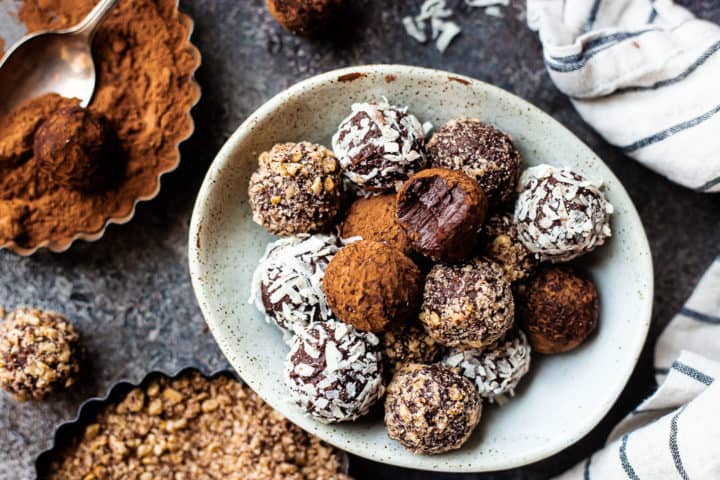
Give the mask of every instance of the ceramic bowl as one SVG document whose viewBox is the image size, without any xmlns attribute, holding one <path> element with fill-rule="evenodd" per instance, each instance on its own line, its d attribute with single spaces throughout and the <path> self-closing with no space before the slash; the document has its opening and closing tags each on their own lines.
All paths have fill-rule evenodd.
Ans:
<svg viewBox="0 0 720 480">
<path fill-rule="evenodd" d="M 492 85 L 450 73 L 407 66 L 372 65 L 330 72 L 304 81 L 277 95 L 251 115 L 230 138 L 213 162 L 196 201 L 190 229 L 189 260 L 191 278 L 203 314 L 222 351 L 244 380 L 276 409 L 303 428 L 352 453 L 379 462 L 417 469 L 459 472 L 493 471 L 520 466 L 546 458 L 578 441 L 598 423 L 618 398 L 633 370 L 646 337 L 651 316 L 653 277 L 650 251 L 640 219 L 623 186 L 603 162 L 566 128 L 532 105 Z M 324 425 L 304 415 L 290 400 L 282 376 L 286 347 L 279 329 L 265 322 L 262 315 L 248 302 L 252 273 L 268 242 L 275 239 L 252 221 L 247 192 L 249 177 L 256 167 L 258 155 L 278 142 L 307 140 L 330 146 L 330 137 L 353 103 L 383 98 L 397 105 L 405 105 L 422 120 L 438 126 L 456 117 L 477 117 L 511 134 L 527 166 L 542 163 L 567 166 L 605 183 L 607 196 L 616 208 L 612 219 L 613 239 L 582 261 L 599 288 L 602 309 L 599 331 L 583 346 L 570 354 L 535 358 L 531 374 L 522 382 L 515 399 L 502 408 L 486 406 L 478 429 L 462 450 L 435 456 L 413 455 L 389 438 L 379 414 L 351 423 Z"/>
</svg>

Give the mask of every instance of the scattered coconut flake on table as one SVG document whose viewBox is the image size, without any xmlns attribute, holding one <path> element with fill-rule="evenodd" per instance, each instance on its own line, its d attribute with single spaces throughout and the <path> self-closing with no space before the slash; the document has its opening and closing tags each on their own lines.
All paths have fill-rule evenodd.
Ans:
<svg viewBox="0 0 720 480">
<path fill-rule="evenodd" d="M 444 52 L 453 40 L 461 31 L 459 24 L 447 19 L 454 14 L 452 10 L 447 7 L 446 0 L 427 0 L 421 5 L 419 14 L 415 16 L 408 16 L 403 18 L 402 22 L 408 35 L 421 43 L 427 42 L 428 38 L 427 34 L 428 24 L 430 28 L 430 36 L 435 42 L 435 46 L 440 52 Z"/>
</svg>

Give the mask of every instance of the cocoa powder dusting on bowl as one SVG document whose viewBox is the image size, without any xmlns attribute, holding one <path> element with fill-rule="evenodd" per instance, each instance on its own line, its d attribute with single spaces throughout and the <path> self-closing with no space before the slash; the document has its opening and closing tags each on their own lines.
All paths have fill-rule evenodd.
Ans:
<svg viewBox="0 0 720 480">
<path fill-rule="evenodd" d="M 188 113 L 199 97 L 199 89 L 191 78 L 199 62 L 197 50 L 188 41 L 192 22 L 177 10 L 176 0 L 126 0 L 118 4 L 96 35 L 93 48 L 98 78 L 96 92 L 89 109 L 107 119 L 118 138 L 125 163 L 124 175 L 108 189 L 93 191 L 75 189 L 60 185 L 40 169 L 33 148 L 34 135 L 44 120 L 60 108 L 77 105 L 77 101 L 53 95 L 45 95 L 19 106 L 12 114 L 0 119 L 0 247 L 15 247 L 26 252 L 40 246 L 62 251 L 78 234 L 98 234 L 109 219 L 123 219 L 131 215 L 136 201 L 150 199 L 158 192 L 160 175 L 174 168 L 178 161 L 177 144 L 191 133 L 193 126 Z M 94 0 L 25 0 L 18 14 L 30 31 L 71 26 L 82 19 L 94 5 Z"/>
</svg>

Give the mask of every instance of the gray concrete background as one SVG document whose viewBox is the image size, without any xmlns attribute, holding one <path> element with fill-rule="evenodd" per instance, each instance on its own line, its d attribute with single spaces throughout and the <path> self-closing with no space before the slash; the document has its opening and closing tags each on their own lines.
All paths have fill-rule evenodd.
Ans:
<svg viewBox="0 0 720 480">
<path fill-rule="evenodd" d="M 421 473 L 387 467 L 353 457 L 351 471 L 359 479 L 542 479 L 563 471 L 601 446 L 612 425 L 653 389 L 651 347 L 660 331 L 687 297 L 703 271 L 720 251 L 720 198 L 686 191 L 636 164 L 599 138 L 576 114 L 568 101 L 554 88 L 543 68 L 539 41 L 524 25 L 524 1 L 514 0 L 500 20 L 451 0 L 464 31 L 444 55 L 405 36 L 399 18 L 416 10 L 419 1 L 354 0 L 349 22 L 327 40 L 302 40 L 286 34 L 268 17 L 261 0 L 183 0 L 180 7 L 194 17 L 197 26 L 193 39 L 203 53 L 203 66 L 198 73 L 204 96 L 195 110 L 196 134 L 182 147 L 183 161 L 178 171 L 166 177 L 160 197 L 139 207 L 135 219 L 128 225 L 110 227 L 103 241 L 91 244 L 79 243 L 64 255 L 41 253 L 27 259 L 0 251 L 0 303 L 12 308 L 25 303 L 63 311 L 80 329 L 87 357 L 85 378 L 69 393 L 41 403 L 20 404 L 0 392 L 0 479 L 33 478 L 33 461 L 38 452 L 48 447 L 55 424 L 73 417 L 78 405 L 86 398 L 104 393 L 118 379 L 140 380 L 151 369 L 173 370 L 190 364 L 212 369 L 227 365 L 206 328 L 193 296 L 187 273 L 186 237 L 194 196 L 216 151 L 243 119 L 275 93 L 304 78 L 337 67 L 370 63 L 402 63 L 441 68 L 489 81 L 530 101 L 569 127 L 605 160 L 625 185 L 638 208 L 650 240 L 655 263 L 656 296 L 653 325 L 644 354 L 625 392 L 606 419 L 580 443 L 548 460 L 515 471 L 484 475 L 450 475 Z M 720 4 L 713 0 L 686 0 L 682 2 L 702 17 L 720 22 Z"/>
</svg>

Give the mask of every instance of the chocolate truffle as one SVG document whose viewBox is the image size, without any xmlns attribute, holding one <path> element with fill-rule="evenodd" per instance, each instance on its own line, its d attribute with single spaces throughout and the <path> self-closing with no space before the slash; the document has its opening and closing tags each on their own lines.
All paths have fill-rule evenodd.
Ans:
<svg viewBox="0 0 720 480">
<path fill-rule="evenodd" d="M 331 259 L 340 248 L 340 242 L 334 235 L 316 234 L 281 239 L 269 244 L 254 274 L 250 302 L 267 315 L 267 319 L 272 321 L 283 330 L 292 334 L 302 330 L 311 322 L 329 320 L 332 316 L 322 291 L 322 283 L 326 268 Z"/>
<path fill-rule="evenodd" d="M 320 32 L 329 24 L 337 10 L 344 2 L 341 0 L 266 0 L 267 7 L 271 14 L 280 25 L 287 30 L 292 33 L 300 35 L 314 35 Z"/>
<path fill-rule="evenodd" d="M 520 154 L 513 144 L 510 137 L 493 126 L 482 123 L 479 119 L 462 119 L 452 120 L 435 131 L 428 144 L 428 154 L 434 167 L 448 168 L 463 171 L 477 181 L 485 192 L 491 204 L 496 205 L 509 200 L 513 197 L 520 169 Z"/>
<path fill-rule="evenodd" d="M 482 410 L 481 399 L 471 381 L 438 364 L 432 365 L 409 364 L 403 367 L 396 373 L 388 387 L 385 403 L 385 422 L 390 437 L 398 441 L 408 450 L 417 454 L 438 454 L 460 448 L 469 438 L 479 421 Z"/>
<path fill-rule="evenodd" d="M 590 180 L 566 168 L 558 168 L 547 165 L 540 165 L 526 170 L 521 177 L 521 192 L 517 202 L 514 214 L 520 240 L 532 252 L 537 253 L 542 261 L 560 262 L 567 261 L 592 250 L 601 245 L 611 236 L 610 219 L 613 209 L 601 190 L 601 184 Z"/>
<path fill-rule="evenodd" d="M 386 377 L 391 378 L 395 371 L 403 364 L 412 363 L 426 364 L 435 362 L 444 348 L 426 333 L 422 325 L 416 322 L 411 322 L 394 328 L 387 331 L 382 335 L 381 340 L 383 351 L 384 368 Z"/>
<path fill-rule="evenodd" d="M 344 119 L 332 139 L 333 149 L 347 178 L 362 190 L 369 192 L 379 192 L 397 189 L 411 175 L 427 166 L 425 147 L 425 134 L 422 124 L 414 115 L 407 113 L 407 109 L 390 105 L 385 102 L 353 104 L 351 115 Z"/>
<path fill-rule="evenodd" d="M 285 374 L 286 383 L 289 388 L 291 397 L 304 411 L 319 421 L 326 423 L 349 421 L 366 414 L 370 408 L 384 393 L 381 355 L 378 337 L 371 333 L 359 332 L 351 326 L 335 320 L 311 324 L 294 338 L 286 361 Z"/>
<path fill-rule="evenodd" d="M 532 348 L 538 352 L 548 354 L 563 353 L 574 349 L 584 342 L 597 327 L 599 319 L 599 302 L 597 289 L 592 281 L 578 275 L 572 268 L 565 266 L 543 267 L 530 281 L 519 290 L 518 301 L 518 316 L 523 329 L 527 332 Z"/>
<path fill-rule="evenodd" d="M 474 180 L 461 172 L 447 169 L 428 169 L 415 174 L 402 186 L 397 196 L 397 213 L 398 221 L 416 251 L 436 261 L 458 261 L 469 257 L 474 248 L 487 211 L 487 201 L 483 191 Z"/>
<path fill-rule="evenodd" d="M 419 306 L 422 292 L 422 278 L 420 270 L 411 260 L 399 251 L 380 242 L 365 240 L 361 240 L 344 247 L 333 258 L 328 265 L 323 283 L 323 289 L 332 312 L 341 320 L 351 324 L 360 330 L 376 332 L 382 331 L 390 324 L 401 323 L 416 313 Z"/>
<path fill-rule="evenodd" d="M 427 332 L 440 343 L 449 347 L 482 348 L 490 345 L 500 339 L 513 325 L 514 317 L 514 303 L 510 285 L 504 277 L 502 269 L 495 263 L 484 259 L 476 258 L 464 263 L 449 265 L 437 264 L 431 270 L 426 279 L 422 308 L 420 318 Z"/>
<path fill-rule="evenodd" d="M 39 168 L 52 178 L 54 182 L 64 187 L 83 190 L 103 190 L 120 176 L 122 168 L 122 158 L 117 138 L 109 122 L 100 114 L 87 109 L 75 106 L 62 108 L 47 118 L 39 127 L 34 137 L 34 151 L 37 158 Z"/>
<path fill-rule="evenodd" d="M 464 350 L 454 349 L 443 358 L 442 363 L 467 378 L 473 381 L 480 395 L 492 403 L 497 402 L 501 404 L 505 403 L 508 397 L 514 396 L 514 391 L 520 381 L 529 370 L 531 359 L 531 347 L 524 333 L 518 330 L 509 334 L 502 340 L 486 349 L 468 349 Z"/>
<path fill-rule="evenodd" d="M 525 279 L 535 270 L 538 264 L 537 255 L 528 250 L 519 239 L 516 225 L 512 214 L 495 214 L 487 220 L 483 228 L 483 255 L 487 258 L 496 262 L 502 267 L 507 280 L 512 283 Z"/>
<path fill-rule="evenodd" d="M 412 253 L 412 248 L 404 232 L 397 222 L 396 215 L 396 194 L 385 194 L 366 198 L 361 197 L 354 201 L 350 207 L 346 218 L 342 226 L 341 233 L 342 238 L 360 237 L 367 240 L 380 241 L 406 254 Z"/>
<path fill-rule="evenodd" d="M 339 211 L 341 202 L 341 188 L 340 173 L 337 161 L 332 153 L 324 147 L 307 142 L 279 144 L 275 145 L 270 151 L 262 153 L 259 158 L 259 168 L 251 177 L 249 189 L 250 204 L 253 212 L 253 220 L 271 233 L 283 236 L 328 230 Z"/>
<path fill-rule="evenodd" d="M 20 401 L 43 399 L 50 394 L 69 387 L 74 384 L 80 369 L 79 360 L 79 336 L 75 328 L 60 314 L 31 308 L 19 308 L 7 316 L 0 326 L 0 386 L 12 394 Z"/>
</svg>

